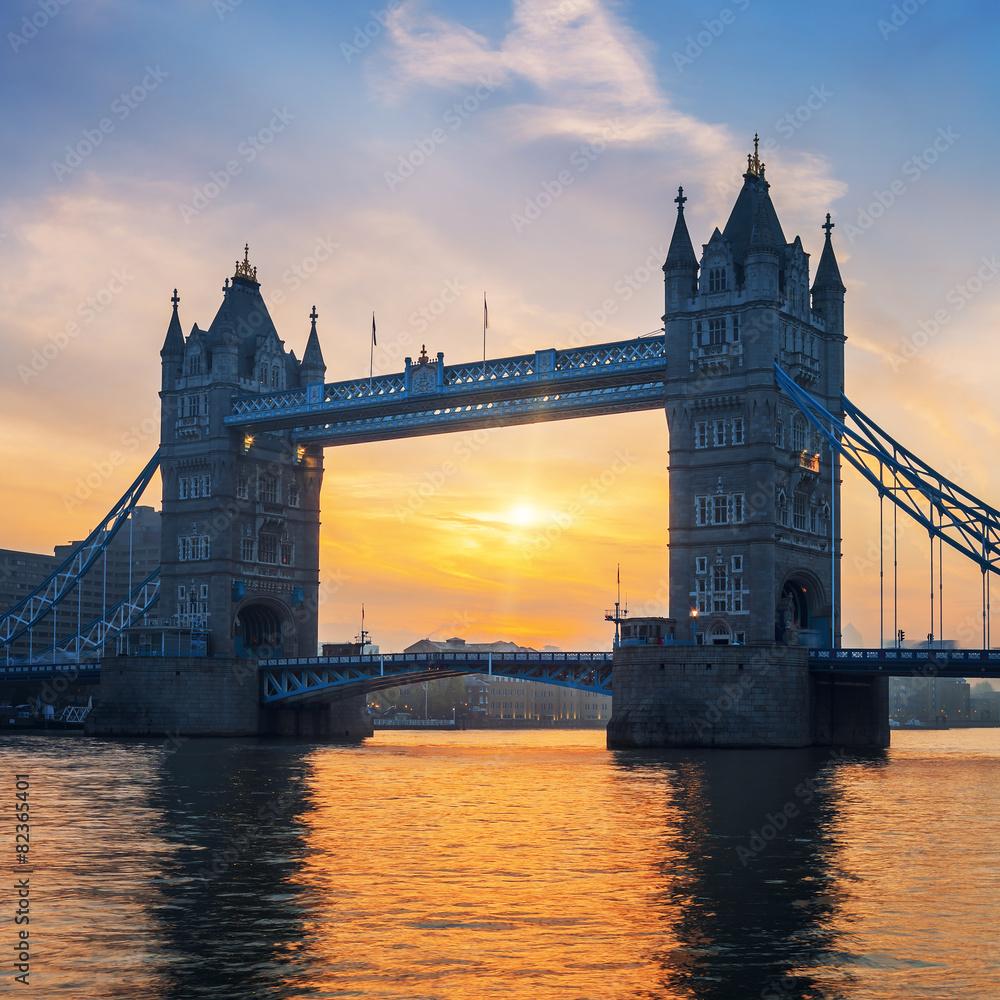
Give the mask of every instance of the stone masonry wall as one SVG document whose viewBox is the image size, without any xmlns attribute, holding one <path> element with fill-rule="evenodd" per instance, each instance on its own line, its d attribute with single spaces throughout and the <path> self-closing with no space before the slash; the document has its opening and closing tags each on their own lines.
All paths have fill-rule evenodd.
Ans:
<svg viewBox="0 0 1000 1000">
<path fill-rule="evenodd" d="M 808 650 L 792 647 L 760 646 L 626 646 L 614 651 L 613 714 L 607 729 L 609 748 L 640 747 L 798 747 L 811 745 Z"/>
<path fill-rule="evenodd" d="M 372 723 L 365 710 L 366 697 L 362 694 L 336 701 L 273 707 L 261 706 L 256 661 L 248 658 L 197 658 L 113 657 L 102 663 L 99 703 L 88 718 L 85 728 L 89 735 L 120 736 L 278 736 L 314 740 L 357 740 L 373 735 Z"/>
<path fill-rule="evenodd" d="M 673 747 L 800 747 L 804 746 L 881 747 L 889 745 L 887 679 L 878 677 L 814 676 L 809 671 L 808 650 L 802 647 L 771 646 L 651 646 L 619 647 L 614 656 L 613 713 L 607 729 L 608 748 Z"/>
<path fill-rule="evenodd" d="M 256 735 L 258 730 L 259 695 L 255 660 L 215 658 L 110 657 L 102 661 L 100 703 L 87 719 L 86 732 L 93 735 L 149 736 Z"/>
</svg>

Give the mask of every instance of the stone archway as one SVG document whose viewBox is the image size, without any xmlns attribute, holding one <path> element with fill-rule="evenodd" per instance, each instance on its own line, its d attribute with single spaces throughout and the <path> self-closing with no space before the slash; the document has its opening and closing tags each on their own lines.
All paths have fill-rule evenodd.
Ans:
<svg viewBox="0 0 1000 1000">
<path fill-rule="evenodd" d="M 829 611 L 821 583 L 811 573 L 797 572 L 790 575 L 782 586 L 776 610 L 775 629 L 775 640 L 786 645 L 820 646 L 829 644 Z"/>
<path fill-rule="evenodd" d="M 279 603 L 265 599 L 257 598 L 248 601 L 239 608 L 234 619 L 233 630 L 234 652 L 236 656 L 259 657 L 284 655 L 286 647 L 294 648 L 294 630 L 288 609 Z"/>
<path fill-rule="evenodd" d="M 729 645 L 733 643 L 733 637 L 732 632 L 729 626 L 726 622 L 720 620 L 715 622 L 710 625 L 707 633 L 707 644 L 712 645 Z"/>
</svg>

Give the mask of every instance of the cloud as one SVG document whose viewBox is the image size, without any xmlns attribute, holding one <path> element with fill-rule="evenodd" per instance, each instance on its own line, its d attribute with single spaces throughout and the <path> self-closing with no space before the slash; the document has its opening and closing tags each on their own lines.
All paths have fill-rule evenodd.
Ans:
<svg viewBox="0 0 1000 1000">
<path fill-rule="evenodd" d="M 460 24 L 424 12 L 416 2 L 407 3 L 395 14 L 390 27 L 389 69 L 373 82 L 389 101 L 398 101 L 414 87 L 442 88 L 475 87 L 485 79 L 492 85 L 509 90 L 534 89 L 537 100 L 509 105 L 498 115 L 509 137 L 525 142 L 555 135 L 592 141 L 601 137 L 611 121 L 619 123 L 619 141 L 640 145 L 657 144 L 671 137 L 684 139 L 705 156 L 716 153 L 726 146 L 725 130 L 673 110 L 659 87 L 646 52 L 649 43 L 596 0 L 567 0 L 559 5 L 542 0 L 514 0 L 512 28 L 495 49 L 485 37 Z"/>
</svg>

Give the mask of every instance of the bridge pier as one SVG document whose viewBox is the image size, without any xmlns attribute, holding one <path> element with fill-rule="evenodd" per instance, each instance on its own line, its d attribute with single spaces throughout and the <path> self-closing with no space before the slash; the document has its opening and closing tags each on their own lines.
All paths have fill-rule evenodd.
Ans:
<svg viewBox="0 0 1000 1000">
<path fill-rule="evenodd" d="M 361 695 L 331 703 L 273 707 L 261 706 L 256 659 L 219 657 L 178 658 L 168 657 L 108 657 L 102 662 L 99 701 L 85 723 L 85 733 L 100 736 L 145 736 L 167 738 L 209 736 L 283 736 L 320 740 L 354 740 L 373 735 L 372 725 L 364 711 L 365 697 Z"/>
<path fill-rule="evenodd" d="M 808 648 L 784 646 L 624 646 L 614 651 L 613 713 L 607 729 L 608 748 L 701 747 L 778 747 L 831 746 L 860 748 L 883 747 L 889 744 L 887 678 L 815 677 L 809 671 Z"/>
<path fill-rule="evenodd" d="M 303 704 L 275 707 L 261 706 L 261 734 L 322 741 L 351 741 L 363 739 L 373 735 L 373 725 L 365 710 L 366 695 L 357 695 L 336 702 L 319 704 Z"/>
</svg>

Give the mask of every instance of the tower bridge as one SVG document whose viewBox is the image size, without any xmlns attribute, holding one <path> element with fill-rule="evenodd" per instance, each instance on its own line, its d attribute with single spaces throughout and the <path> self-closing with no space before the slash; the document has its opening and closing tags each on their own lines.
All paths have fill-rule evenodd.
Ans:
<svg viewBox="0 0 1000 1000">
<path fill-rule="evenodd" d="M 36 628 L 72 591 L 128 517 L 157 467 L 163 481 L 160 570 L 69 640 L 80 651 L 101 651 L 101 706 L 90 727 L 95 733 L 297 732 L 321 736 L 365 731 L 359 708 L 364 692 L 416 679 L 480 671 L 479 659 L 316 658 L 319 591 L 319 514 L 325 447 L 662 407 L 669 427 L 670 609 L 676 617 L 699 616 L 690 643 L 618 647 L 611 653 L 550 654 L 486 664 L 486 671 L 615 693 L 608 745 L 876 746 L 888 743 L 887 674 L 993 675 L 999 664 L 989 648 L 988 579 L 1000 569 L 1000 513 L 953 484 L 885 434 L 844 396 L 845 289 L 836 260 L 829 213 L 815 276 L 801 238 L 786 240 L 756 151 L 728 220 L 696 254 L 686 225 L 682 187 L 664 271 L 665 305 L 662 331 L 619 342 L 447 365 L 442 354 L 406 359 L 403 372 L 328 383 L 314 307 L 301 361 L 278 338 L 246 247 L 210 325 L 182 331 L 177 290 L 161 353 L 161 438 L 159 451 L 113 511 L 46 582 L 0 619 L 0 646 Z M 844 651 L 840 647 L 841 465 L 844 458 L 928 532 L 978 562 L 984 581 L 984 650 L 941 653 L 929 660 L 901 650 Z M 45 663 L 0 669 L 0 679 L 42 675 Z M 729 707 L 707 722 L 705 706 L 718 704 L 726 691 Z"/>
</svg>

